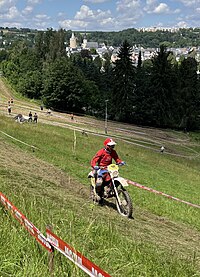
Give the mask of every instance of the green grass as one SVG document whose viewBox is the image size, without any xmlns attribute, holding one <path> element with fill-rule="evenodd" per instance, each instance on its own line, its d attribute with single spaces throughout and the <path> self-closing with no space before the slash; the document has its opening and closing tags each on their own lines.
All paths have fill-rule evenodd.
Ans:
<svg viewBox="0 0 200 277">
<path fill-rule="evenodd" d="M 7 137 L 0 133 L 0 189 L 20 210 L 38 228 L 44 233 L 46 225 L 51 223 L 55 233 L 92 261 L 114 276 L 200 276 L 199 266 L 200 228 L 200 210 L 129 185 L 128 190 L 133 200 L 135 211 L 135 220 L 128 220 L 121 217 L 116 210 L 108 206 L 101 207 L 93 206 L 89 198 L 89 183 L 87 177 L 90 167 L 90 159 L 102 145 L 103 138 L 94 136 L 90 134 L 86 137 L 77 132 L 63 128 L 42 124 L 18 124 L 11 119 L 0 116 L 0 130 L 39 149 L 33 152 L 31 148 Z M 200 205 L 200 189 L 199 185 L 200 175 L 200 159 L 186 159 L 165 155 L 128 144 L 118 139 L 117 149 L 121 158 L 127 162 L 127 166 L 120 169 L 121 175 L 129 179 L 187 201 Z M 0 231 L 0 235 L 3 245 L 0 249 L 0 276 L 49 276 L 48 270 L 47 253 L 27 232 L 27 231 L 0 206 Z M 87 276 L 58 252 L 55 258 L 55 276 Z M 191 134 L 191 140 L 198 141 L 198 135 Z M 76 135 L 76 146 L 74 150 L 74 139 Z"/>
</svg>

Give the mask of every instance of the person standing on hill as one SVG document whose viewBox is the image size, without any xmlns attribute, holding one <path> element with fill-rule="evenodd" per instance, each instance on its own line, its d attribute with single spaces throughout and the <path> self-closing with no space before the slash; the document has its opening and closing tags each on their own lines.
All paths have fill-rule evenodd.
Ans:
<svg viewBox="0 0 200 277">
<path fill-rule="evenodd" d="M 11 112 L 11 107 L 12 106 L 8 105 L 8 113 L 10 116 Z"/>
<path fill-rule="evenodd" d="M 36 123 L 37 123 L 38 119 L 38 116 L 36 112 L 33 117 L 34 118 L 33 122 Z"/>
<path fill-rule="evenodd" d="M 32 114 L 30 110 L 29 115 L 28 123 L 30 120 L 32 123 Z"/>
<path fill-rule="evenodd" d="M 112 159 L 114 159 L 117 164 L 123 165 L 126 163 L 120 159 L 117 153 L 114 149 L 116 142 L 111 138 L 107 138 L 104 142 L 104 148 L 99 150 L 94 157 L 93 157 L 91 161 L 91 165 L 93 169 L 93 172 L 94 176 L 97 175 L 96 185 L 95 188 L 96 192 L 100 199 L 99 200 L 99 204 L 103 204 L 103 189 L 104 191 L 103 183 L 109 183 L 111 179 L 110 176 L 107 171 L 107 166 L 111 164 L 112 163 Z"/>
</svg>

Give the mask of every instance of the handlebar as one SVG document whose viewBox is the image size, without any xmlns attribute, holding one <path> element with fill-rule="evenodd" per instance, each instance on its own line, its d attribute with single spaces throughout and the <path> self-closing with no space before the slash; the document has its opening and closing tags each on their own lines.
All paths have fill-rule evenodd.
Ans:
<svg viewBox="0 0 200 277">
<path fill-rule="evenodd" d="M 93 169 L 96 170 L 103 169 L 107 169 L 107 166 L 94 166 Z M 126 165 L 126 163 L 124 161 L 120 163 L 116 163 L 116 165 L 121 166 Z"/>
</svg>

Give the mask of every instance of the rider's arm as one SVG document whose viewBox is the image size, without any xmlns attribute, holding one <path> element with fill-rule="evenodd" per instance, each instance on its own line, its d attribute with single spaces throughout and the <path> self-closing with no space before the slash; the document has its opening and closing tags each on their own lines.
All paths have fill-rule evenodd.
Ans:
<svg viewBox="0 0 200 277">
<path fill-rule="evenodd" d="M 111 154 L 112 154 L 112 158 L 114 159 L 117 164 L 122 162 L 122 161 L 119 157 L 116 151 L 114 149 Z"/>
<path fill-rule="evenodd" d="M 91 161 L 91 165 L 94 169 L 94 165 L 95 167 L 97 163 L 98 165 L 102 157 L 102 151 L 103 153 L 102 148 L 101 151 L 100 149 L 92 159 Z"/>
</svg>

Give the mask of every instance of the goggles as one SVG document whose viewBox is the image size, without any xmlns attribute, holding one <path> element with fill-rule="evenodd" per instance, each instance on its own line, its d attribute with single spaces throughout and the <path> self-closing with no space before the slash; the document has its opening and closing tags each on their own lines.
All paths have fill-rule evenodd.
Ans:
<svg viewBox="0 0 200 277">
<path fill-rule="evenodd" d="M 108 147 L 113 148 L 116 146 L 114 145 L 107 145 Z"/>
</svg>

